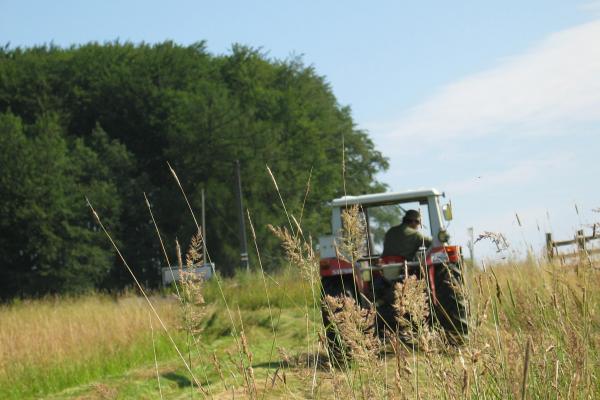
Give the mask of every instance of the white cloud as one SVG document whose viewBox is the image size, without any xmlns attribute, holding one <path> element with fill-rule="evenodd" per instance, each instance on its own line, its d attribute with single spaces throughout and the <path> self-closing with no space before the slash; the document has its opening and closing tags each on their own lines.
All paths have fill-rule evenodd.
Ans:
<svg viewBox="0 0 600 400">
<path fill-rule="evenodd" d="M 494 68 L 449 84 L 423 103 L 410 109 L 398 120 L 384 126 L 372 126 L 371 131 L 385 132 L 385 142 L 412 137 L 427 138 L 433 140 L 439 139 L 472 137 L 499 134 L 569 134 L 576 127 L 587 126 L 600 122 L 600 19 L 552 34 L 527 53 L 507 59 Z"/>
</svg>

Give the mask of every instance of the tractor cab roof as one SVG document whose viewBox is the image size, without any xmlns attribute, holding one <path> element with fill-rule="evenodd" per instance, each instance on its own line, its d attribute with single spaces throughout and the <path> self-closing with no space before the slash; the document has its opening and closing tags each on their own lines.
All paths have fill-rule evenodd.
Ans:
<svg viewBox="0 0 600 400">
<path fill-rule="evenodd" d="M 412 190 L 401 192 L 391 192 L 371 194 L 356 196 L 346 196 L 335 199 L 330 203 L 334 207 L 344 207 L 355 204 L 373 206 L 394 204 L 413 201 L 424 202 L 431 196 L 441 196 L 444 194 L 435 189 L 421 189 L 417 190 Z"/>
</svg>

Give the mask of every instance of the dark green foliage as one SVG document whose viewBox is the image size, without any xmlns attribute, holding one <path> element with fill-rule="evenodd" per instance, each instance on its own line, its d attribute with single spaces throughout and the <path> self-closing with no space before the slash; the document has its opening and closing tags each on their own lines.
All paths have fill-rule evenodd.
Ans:
<svg viewBox="0 0 600 400">
<path fill-rule="evenodd" d="M 66 138 L 55 116 L 43 116 L 31 125 L 24 125 L 19 118 L 9 113 L 0 114 L 0 163 L 2 170 L 0 177 L 0 200 L 2 217 L 0 221 L 0 282 L 3 297 L 18 294 L 34 294 L 50 292 L 79 291 L 93 288 L 101 282 L 113 265 L 113 257 L 105 238 L 95 228 L 85 204 L 84 195 L 88 196 L 104 214 L 108 223 L 117 225 L 121 215 L 122 203 L 116 186 L 113 182 L 114 168 L 128 162 L 129 156 L 120 145 L 109 142 L 107 134 L 97 129 L 91 134 L 89 146 L 80 138 Z M 114 161 L 112 165 L 104 162 L 108 158 Z"/>
<path fill-rule="evenodd" d="M 384 189 L 373 177 L 388 164 L 365 133 L 356 129 L 349 109 L 339 105 L 326 81 L 299 60 L 275 61 L 255 50 L 235 45 L 230 55 L 214 56 L 206 52 L 203 43 L 183 47 L 167 42 L 153 46 L 114 43 L 60 49 L 55 47 L 0 50 L 0 218 L 0 289 L 3 297 L 61 291 L 78 291 L 93 287 L 116 288 L 131 282 L 97 228 L 85 204 L 86 195 L 100 212 L 141 282 L 158 285 L 163 258 L 142 195 L 146 191 L 169 248 L 178 236 L 184 247 L 196 228 L 165 162 L 169 161 L 176 170 L 194 208 L 199 213 L 201 188 L 206 188 L 208 248 L 212 259 L 223 272 L 231 273 L 238 263 L 238 231 L 233 174 L 234 160 L 240 159 L 246 204 L 252 216 L 261 250 L 268 268 L 279 266 L 278 243 L 265 228 L 267 223 L 282 224 L 287 221 L 265 165 L 270 165 L 289 210 L 299 219 L 301 214 L 306 232 L 316 236 L 328 230 L 329 218 L 325 202 L 343 193 L 342 175 L 346 175 L 346 192 L 356 194 Z M 311 190 L 303 214 L 301 209 L 309 175 L 311 179 Z M 346 160 L 345 174 L 341 173 L 343 152 Z"/>
</svg>

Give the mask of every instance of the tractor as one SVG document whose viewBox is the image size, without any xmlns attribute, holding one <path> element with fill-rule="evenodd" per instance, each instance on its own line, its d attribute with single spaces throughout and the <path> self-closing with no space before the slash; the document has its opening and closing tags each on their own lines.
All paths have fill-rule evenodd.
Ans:
<svg viewBox="0 0 600 400">
<path fill-rule="evenodd" d="M 464 290 L 461 247 L 449 244 L 449 236 L 446 223 L 452 220 L 452 210 L 450 201 L 442 207 L 440 201 L 444 194 L 434 189 L 388 193 L 383 193 L 341 197 L 331 202 L 332 211 L 331 224 L 333 234 L 319 238 L 320 267 L 323 301 L 323 321 L 329 344 L 335 347 L 340 341 L 330 319 L 331 313 L 340 310 L 327 310 L 324 299 L 326 295 L 337 297 L 351 297 L 359 306 L 376 310 L 378 335 L 383 336 L 385 332 L 394 332 L 395 323 L 395 311 L 393 307 L 395 282 L 403 282 L 409 275 L 415 275 L 417 279 L 425 279 L 428 302 L 430 306 L 430 323 L 441 327 L 454 344 L 463 343 L 468 332 L 467 305 Z M 433 239 L 430 248 L 421 247 L 414 259 L 405 259 L 399 256 L 382 256 L 383 242 L 387 230 L 392 226 L 399 224 L 408 209 L 420 210 L 422 222 L 422 232 Z M 353 260 L 340 252 L 343 228 L 343 212 L 351 207 L 357 207 L 364 224 L 364 254 Z"/>
</svg>

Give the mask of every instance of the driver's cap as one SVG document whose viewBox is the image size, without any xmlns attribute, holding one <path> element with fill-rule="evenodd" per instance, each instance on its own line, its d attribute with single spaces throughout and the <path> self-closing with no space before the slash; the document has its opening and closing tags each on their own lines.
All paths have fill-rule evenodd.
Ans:
<svg viewBox="0 0 600 400">
<path fill-rule="evenodd" d="M 404 217 L 405 219 L 420 220 L 421 216 L 419 212 L 419 211 L 412 209 L 408 210 L 407 210 Z"/>
</svg>

